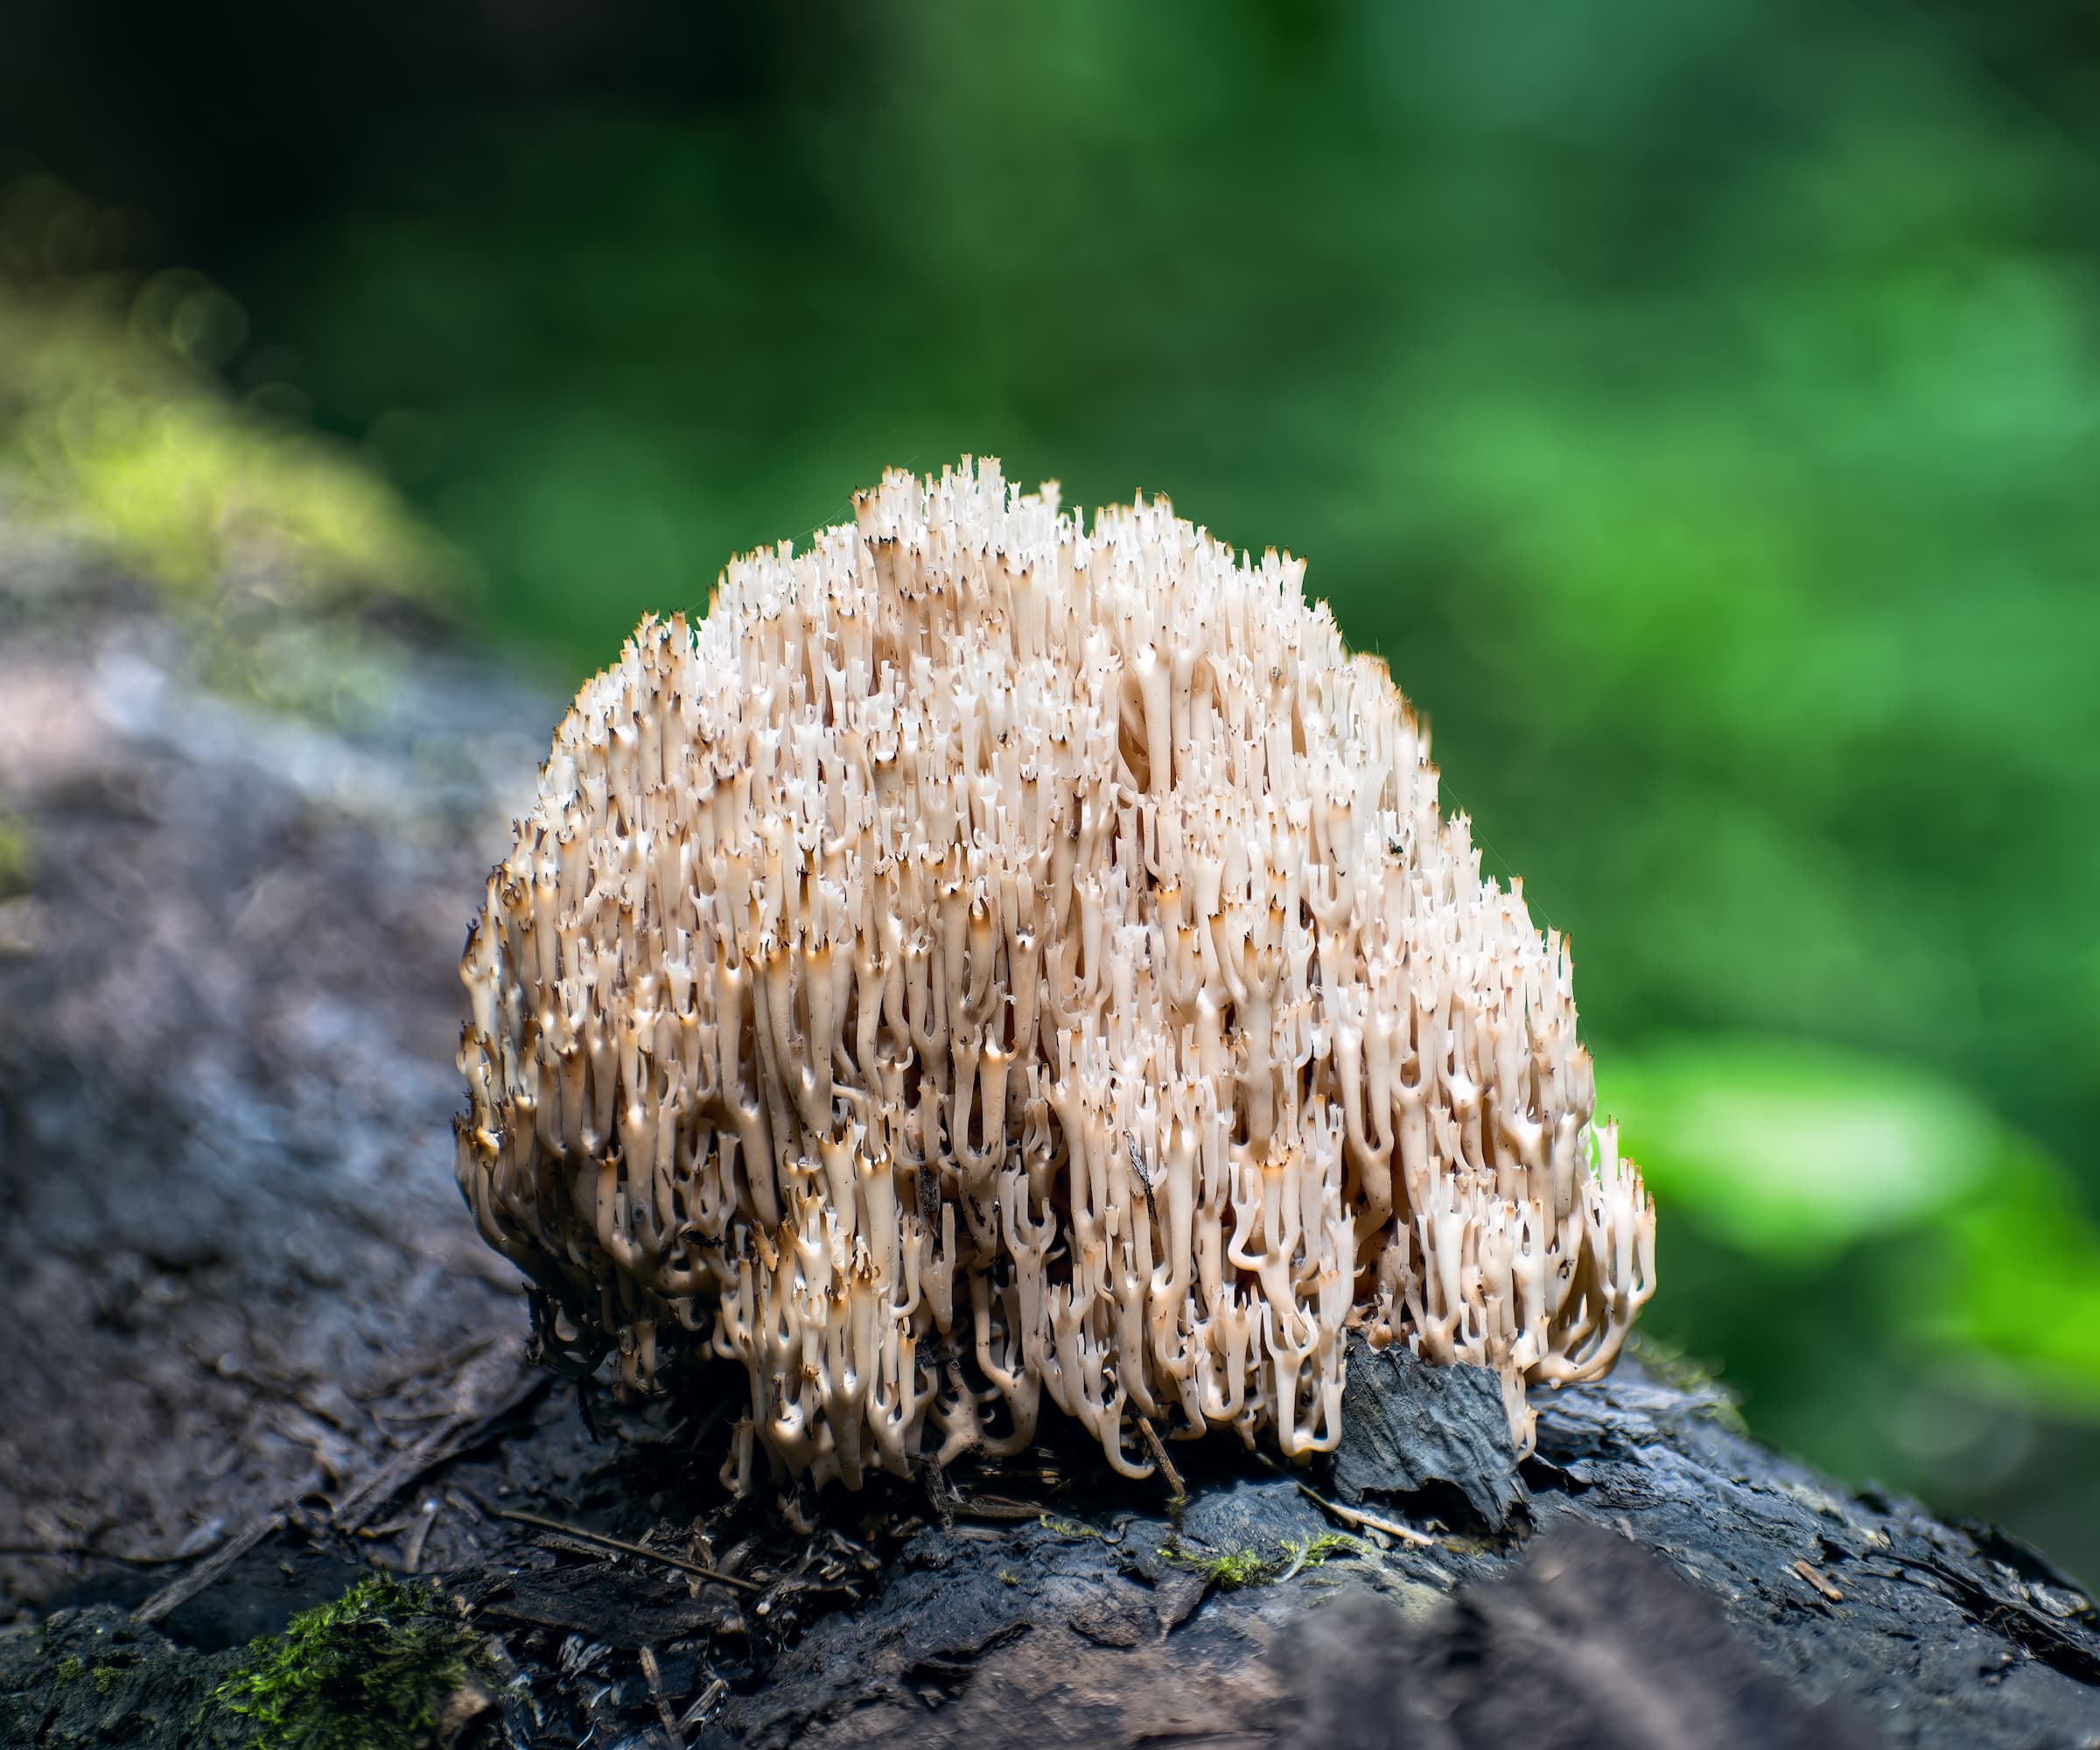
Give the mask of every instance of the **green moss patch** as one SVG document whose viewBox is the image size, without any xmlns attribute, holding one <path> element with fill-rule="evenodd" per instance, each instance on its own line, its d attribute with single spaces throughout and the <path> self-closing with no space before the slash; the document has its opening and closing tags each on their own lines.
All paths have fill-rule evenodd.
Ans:
<svg viewBox="0 0 2100 1750">
<path fill-rule="evenodd" d="M 1168 1563 L 1201 1575 L 1208 1584 L 1226 1592 L 1291 1578 L 1305 1569 L 1320 1566 L 1337 1553 L 1358 1554 L 1363 1547 L 1359 1539 L 1341 1534 L 1327 1532 L 1280 1540 L 1273 1554 L 1251 1545 L 1227 1551 L 1196 1551 L 1175 1539 L 1161 1548 L 1159 1556 Z"/>
<path fill-rule="evenodd" d="M 29 822 L 0 803 L 0 900 L 16 897 L 28 891 L 33 860 L 33 847 Z"/>
<path fill-rule="evenodd" d="M 416 522 L 396 494 L 354 451 L 309 429 L 235 403 L 186 339 L 198 312 L 238 312 L 228 297 L 194 274 L 166 273 L 143 281 L 109 274 L 72 284 L 24 284 L 0 273 L 0 465 L 10 515 L 84 535 L 177 598 L 210 607 L 237 578 L 312 607 L 390 595 L 442 609 L 457 578 L 458 559 Z"/>
<path fill-rule="evenodd" d="M 448 1697 L 472 1681 L 476 1639 L 429 1586 L 375 1574 L 358 1582 L 340 1600 L 295 1617 L 284 1634 L 256 1640 L 244 1666 L 213 1693 L 216 1705 L 253 1721 L 259 1729 L 258 1744 L 276 1750 L 413 1750 L 436 1741 L 440 1712 Z"/>
</svg>

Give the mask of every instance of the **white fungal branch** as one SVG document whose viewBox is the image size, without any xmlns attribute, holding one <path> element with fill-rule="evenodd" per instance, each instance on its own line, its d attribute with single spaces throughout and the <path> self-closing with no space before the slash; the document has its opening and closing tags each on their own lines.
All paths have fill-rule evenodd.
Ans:
<svg viewBox="0 0 2100 1750">
<path fill-rule="evenodd" d="M 1348 654 L 1326 606 L 1305 602 L 1298 561 L 1239 556 L 1156 501 L 1098 513 L 1091 529 L 982 462 L 926 481 L 897 472 L 857 500 L 855 523 L 732 564 L 699 625 L 648 620 L 571 710 L 468 942 L 458 1178 L 485 1236 L 539 1284 L 542 1346 L 585 1368 L 616 1348 L 620 1379 L 639 1390 L 681 1348 L 741 1362 L 751 1394 L 733 1463 L 746 1488 L 758 1454 L 818 1482 L 1030 1442 L 1045 1402 L 1084 1424 L 1119 1473 L 1146 1475 L 1135 1416 L 1194 1434 L 1220 1423 L 1298 1458 L 1339 1439 L 1344 1331 L 1499 1370 L 1521 1447 L 1531 1440 L 1524 1384 L 1588 1379 L 1608 1367 L 1654 1280 L 1652 1206 L 1594 1108 L 1563 942 L 1534 931 L 1520 892 L 1483 879 L 1464 817 L 1441 818 L 1424 738 L 1380 662 Z"/>
</svg>

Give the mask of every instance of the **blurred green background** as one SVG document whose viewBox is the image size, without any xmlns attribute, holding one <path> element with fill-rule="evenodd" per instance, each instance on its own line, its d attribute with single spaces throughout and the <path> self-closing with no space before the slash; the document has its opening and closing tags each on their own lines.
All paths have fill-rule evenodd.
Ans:
<svg viewBox="0 0 2100 1750">
<path fill-rule="evenodd" d="M 567 0 L 287 8 L 206 4 L 148 21 L 116 0 L 22 0 L 0 77 L 0 126 L 23 150 L 4 225 L 11 312 L 0 445 L 47 502 L 83 506 L 149 566 L 208 571 L 217 539 L 270 515 L 331 564 L 402 575 L 447 545 L 462 620 L 569 680 L 605 661 L 641 610 L 698 606 L 728 552 L 831 522 L 881 468 L 988 452 L 1086 505 L 1145 489 L 1237 542 L 1291 547 L 1356 644 L 1379 650 L 1432 723 L 1448 800 L 1472 812 L 1493 870 L 1523 874 L 1536 918 L 1571 932 L 1602 1088 L 1662 1202 L 1662 1284 L 1647 1329 L 1722 1376 L 1752 1427 L 1838 1472 L 2002 1522 L 2090 1578 L 2100 1567 L 2100 20 L 2072 5 L 1298 0 L 995 7 L 888 0 L 727 12 Z M 143 372 L 192 425 L 97 446 L 17 382 L 39 360 L 70 382 Z M 66 354 L 77 318 L 116 350 Z"/>
</svg>

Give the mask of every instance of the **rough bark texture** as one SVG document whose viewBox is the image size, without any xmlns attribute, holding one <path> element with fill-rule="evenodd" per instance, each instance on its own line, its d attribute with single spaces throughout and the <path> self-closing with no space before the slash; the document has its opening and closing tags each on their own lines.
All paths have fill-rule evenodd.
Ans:
<svg viewBox="0 0 2100 1750">
<path fill-rule="evenodd" d="M 492 1704 L 469 1718 L 462 1740 L 556 1745 L 1366 1745 L 2100 1744 L 2100 1639 L 2090 1607 L 2039 1558 L 1981 1528 L 1943 1525 L 1911 1503 L 1852 1494 L 1735 1431 L 1725 1399 L 1629 1363 L 1608 1383 L 1546 1402 L 1537 1458 L 1516 1473 L 1494 1385 L 1361 1352 L 1351 1361 L 1349 1443 L 1334 1464 L 1288 1476 L 1215 1439 L 1179 1452 L 1190 1495 L 1116 1482 L 1082 1449 L 1054 1442 L 1022 1460 L 799 1504 L 814 1530 L 794 1531 L 774 1502 L 728 1503 L 718 1482 L 728 1401 L 618 1406 L 522 1369 L 522 1298 L 474 1236 L 450 1180 L 458 943 L 514 799 L 524 794 L 557 706 L 417 634 L 383 649 L 353 712 L 322 686 L 304 714 L 270 713 L 201 680 L 281 649 L 266 612 L 205 637 L 60 556 L 35 565 L 0 526 L 0 829 L 27 847 L 28 892 L 0 892 L 0 1305 L 12 1335 L 0 1388 L 1 1743 L 238 1742 L 239 1723 L 198 1715 L 241 1642 L 336 1593 L 368 1562 L 431 1574 L 490 1636 Z M 1352 1511 L 1428 1532 L 1421 1544 L 1366 1528 Z"/>
</svg>

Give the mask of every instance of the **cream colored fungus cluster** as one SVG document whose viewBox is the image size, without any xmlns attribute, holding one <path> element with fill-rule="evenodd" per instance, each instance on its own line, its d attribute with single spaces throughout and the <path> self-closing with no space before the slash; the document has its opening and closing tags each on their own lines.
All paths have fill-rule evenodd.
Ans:
<svg viewBox="0 0 2100 1750">
<path fill-rule="evenodd" d="M 1564 943 L 1481 872 L 1464 817 L 1441 819 L 1424 736 L 1380 662 L 1348 654 L 1326 606 L 1304 600 L 1299 562 L 1236 555 L 1157 500 L 1073 518 L 1051 488 L 1019 494 L 988 460 L 927 481 L 897 472 L 856 501 L 856 522 L 732 564 L 701 623 L 648 620 L 560 724 L 535 806 L 491 882 L 462 966 L 473 1005 L 461 1054 L 472 1108 L 458 1126 L 458 1177 L 486 1238 L 534 1278 L 542 1352 L 588 1368 L 617 1345 L 620 1379 L 647 1390 L 674 1347 L 735 1360 L 749 1377 L 730 1480 L 752 1488 L 757 1444 L 781 1473 L 858 1487 L 870 1470 L 1026 1446 L 1047 1402 L 1085 1424 L 1116 1472 L 1146 1475 L 1137 1418 L 1185 1436 L 1222 1424 L 1298 1459 L 1340 1438 L 1345 1332 L 1498 1370 L 1520 1448 L 1532 1438 L 1524 1385 L 1590 1379 L 1609 1367 L 1654 1278 L 1652 1205 L 1594 1106 Z"/>
</svg>

